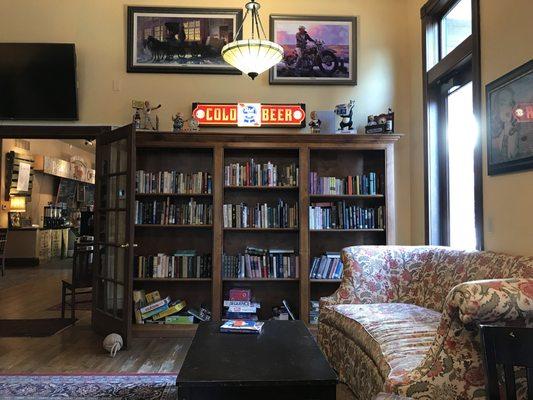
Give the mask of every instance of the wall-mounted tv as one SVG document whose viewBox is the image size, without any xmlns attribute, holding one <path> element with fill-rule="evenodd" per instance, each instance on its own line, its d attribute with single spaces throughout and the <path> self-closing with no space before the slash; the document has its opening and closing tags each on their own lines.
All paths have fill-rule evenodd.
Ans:
<svg viewBox="0 0 533 400">
<path fill-rule="evenodd" d="M 0 120 L 78 120 L 76 71 L 76 53 L 74 44 L 26 43 L 0 43 Z"/>
</svg>

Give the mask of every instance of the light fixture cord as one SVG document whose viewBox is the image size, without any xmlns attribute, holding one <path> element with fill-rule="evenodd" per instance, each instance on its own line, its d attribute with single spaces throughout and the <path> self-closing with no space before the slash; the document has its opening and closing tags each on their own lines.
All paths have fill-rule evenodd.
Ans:
<svg viewBox="0 0 533 400">
<path fill-rule="evenodd" d="M 255 32 L 257 32 L 258 38 L 261 39 L 261 32 L 266 41 L 267 38 L 262 22 L 259 15 L 259 12 L 256 7 L 251 8 L 252 17 L 251 15 L 252 22 L 251 20 L 252 26 L 252 39 L 256 38 L 255 37 Z M 251 10 L 247 8 L 245 15 L 240 26 L 235 35 L 235 40 L 238 40 L 239 35 L 243 29 L 246 20 Z M 252 0 L 252 4 L 256 1 Z"/>
</svg>

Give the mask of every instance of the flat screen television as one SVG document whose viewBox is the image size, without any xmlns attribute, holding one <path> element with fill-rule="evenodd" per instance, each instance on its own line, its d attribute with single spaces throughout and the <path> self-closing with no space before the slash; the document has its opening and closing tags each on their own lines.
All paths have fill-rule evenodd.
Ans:
<svg viewBox="0 0 533 400">
<path fill-rule="evenodd" d="M 0 43 L 0 120 L 78 120 L 76 69 L 75 44 L 25 43 Z"/>
</svg>

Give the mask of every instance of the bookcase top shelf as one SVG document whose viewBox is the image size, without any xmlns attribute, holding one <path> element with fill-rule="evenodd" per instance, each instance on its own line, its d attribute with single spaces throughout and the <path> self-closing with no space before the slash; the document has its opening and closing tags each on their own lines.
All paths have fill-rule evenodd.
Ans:
<svg viewBox="0 0 533 400">
<path fill-rule="evenodd" d="M 273 143 L 273 147 L 280 143 L 291 144 L 298 148 L 298 144 L 318 144 L 323 143 L 327 144 L 366 143 L 390 143 L 395 142 L 401 138 L 404 134 L 387 134 L 383 135 L 375 134 L 316 134 L 298 133 L 293 131 L 281 132 L 270 132 L 266 131 L 250 132 L 216 132 L 201 131 L 194 133 L 150 132 L 136 132 L 136 144 L 138 148 L 161 148 L 180 147 L 181 145 L 194 143 L 199 144 L 204 143 L 206 148 L 215 143 L 229 144 L 239 143 L 243 145 L 250 143 Z"/>
</svg>

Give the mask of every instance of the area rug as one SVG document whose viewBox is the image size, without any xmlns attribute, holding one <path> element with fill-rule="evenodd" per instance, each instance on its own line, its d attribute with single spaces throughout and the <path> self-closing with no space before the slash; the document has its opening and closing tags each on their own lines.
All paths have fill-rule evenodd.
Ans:
<svg viewBox="0 0 533 400">
<path fill-rule="evenodd" d="M 77 321 L 69 318 L 61 319 L 63 318 L 50 318 L 46 319 L 0 319 L 0 337 L 42 337 L 51 336 L 74 324 Z"/>
<path fill-rule="evenodd" d="M 177 390 L 175 386 L 176 375 L 136 375 L 23 375 L 19 376 L 11 375 L 0 375 L 0 399 L 21 399 L 25 400 L 32 399 L 53 399 L 62 398 L 86 400 L 91 399 L 157 400 L 173 400 L 177 398 Z"/>
</svg>

